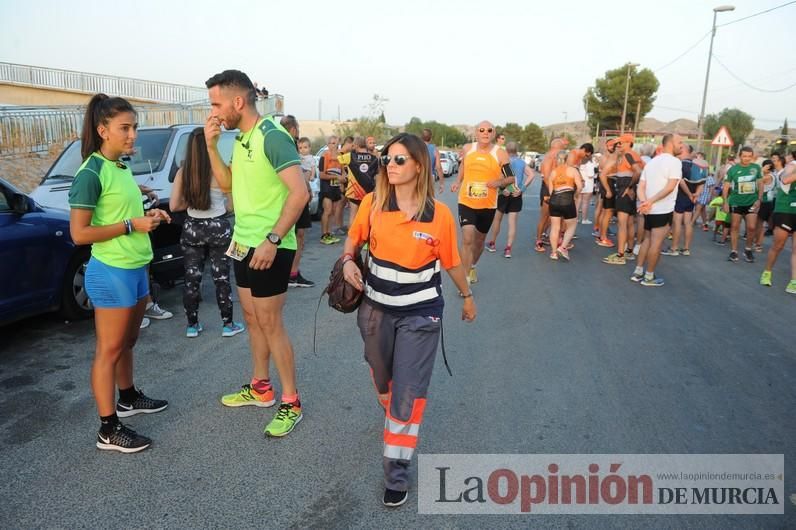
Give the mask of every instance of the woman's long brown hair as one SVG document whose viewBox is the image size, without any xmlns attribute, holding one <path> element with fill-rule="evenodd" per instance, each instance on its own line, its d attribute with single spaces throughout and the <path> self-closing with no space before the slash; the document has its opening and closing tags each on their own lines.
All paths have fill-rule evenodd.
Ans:
<svg viewBox="0 0 796 530">
<path fill-rule="evenodd" d="M 418 209 L 415 213 L 414 218 L 419 220 L 425 210 L 433 205 L 434 197 L 434 189 L 430 167 L 430 159 L 427 146 L 418 136 L 407 133 L 400 133 L 388 141 L 381 151 L 381 155 L 387 155 L 390 146 L 397 143 L 403 145 L 407 150 L 412 158 L 419 166 L 420 171 L 415 181 L 415 196 L 418 201 Z M 390 184 L 387 175 L 386 166 L 382 165 L 376 179 L 376 183 L 371 214 L 371 221 L 373 220 L 375 213 L 386 210 L 389 205 L 390 198 L 394 193 L 394 186 Z"/>
<path fill-rule="evenodd" d="M 182 167 L 183 185 L 182 190 L 183 198 L 188 207 L 197 210 L 207 210 L 211 207 L 210 192 L 211 183 L 213 177 L 203 128 L 199 127 L 190 132 L 184 163 Z"/>
</svg>

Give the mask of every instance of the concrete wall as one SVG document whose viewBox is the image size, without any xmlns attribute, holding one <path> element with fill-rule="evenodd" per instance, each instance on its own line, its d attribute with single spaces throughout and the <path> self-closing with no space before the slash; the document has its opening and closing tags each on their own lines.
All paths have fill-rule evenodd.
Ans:
<svg viewBox="0 0 796 530">
<path fill-rule="evenodd" d="M 84 105 L 88 103 L 93 94 L 88 94 L 52 89 L 37 88 L 0 82 L 0 105 L 39 106 L 68 105 Z M 154 103 L 151 101 L 132 99 L 128 98 L 131 103 Z"/>
</svg>

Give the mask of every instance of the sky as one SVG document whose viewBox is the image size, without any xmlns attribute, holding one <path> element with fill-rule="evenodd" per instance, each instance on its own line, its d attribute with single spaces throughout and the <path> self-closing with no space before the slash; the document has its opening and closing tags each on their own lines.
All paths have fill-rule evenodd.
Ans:
<svg viewBox="0 0 796 530">
<path fill-rule="evenodd" d="M 713 9 L 720 1 L 672 0 L 666 2 L 616 0 L 609 4 L 579 0 L 544 2 L 505 0 L 496 2 L 411 0 L 355 2 L 203 0 L 114 2 L 91 0 L 41 0 L 34 2 L 0 0 L 0 61 L 123 76 L 199 86 L 214 73 L 230 68 L 241 69 L 272 93 L 284 94 L 286 111 L 302 120 L 352 118 L 364 115 L 375 93 L 388 100 L 383 107 L 389 124 L 405 124 L 412 116 L 453 124 L 474 124 L 480 121 L 550 124 L 584 119 L 583 96 L 587 88 L 608 71 L 631 61 L 654 71 L 660 82 L 656 104 L 648 116 L 664 121 L 697 118 L 701 104 L 709 46 Z M 754 116 L 757 128 L 778 129 L 785 118 L 796 128 L 796 62 L 794 58 L 796 1 L 785 7 L 717 29 L 713 53 L 724 66 L 712 61 L 706 114 L 734 106 Z M 787 3 L 783 0 L 729 0 L 736 10 L 718 14 L 717 24 L 727 23 Z M 761 92 L 793 86 L 782 92 Z M 702 39 L 691 51 L 671 62 Z"/>
</svg>

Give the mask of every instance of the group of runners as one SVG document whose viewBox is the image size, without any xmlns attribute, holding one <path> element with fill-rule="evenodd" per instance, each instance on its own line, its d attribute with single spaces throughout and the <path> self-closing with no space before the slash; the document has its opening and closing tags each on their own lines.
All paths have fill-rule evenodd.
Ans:
<svg viewBox="0 0 796 530">
<path fill-rule="evenodd" d="M 461 319 L 473 322 L 477 313 L 471 285 L 478 282 L 477 265 L 484 249 L 494 251 L 502 217 L 508 217 L 508 242 L 503 255 L 510 258 L 524 192 L 536 176 L 519 156 L 515 143 L 495 144 L 495 126 L 487 121 L 477 124 L 473 142 L 464 146 L 459 173 L 449 189 L 457 194 L 462 243 L 459 248 L 455 216 L 434 194 L 443 190 L 438 151 L 428 130 L 423 138 L 401 132 L 376 152 L 372 138 L 330 139 L 319 169 L 324 205 L 323 237 L 328 243 L 333 220 L 343 227 L 335 187 L 349 200 L 350 216 L 341 258 L 345 280 L 364 293 L 357 320 L 378 403 L 384 410 L 383 440 L 384 505 L 399 506 L 407 500 L 410 464 L 417 443 L 441 331 L 444 302 L 441 278 L 443 269 L 452 279 L 461 300 Z M 279 121 L 257 113 L 255 87 L 245 73 L 228 69 L 206 80 L 212 110 L 204 127 L 192 132 L 185 163 L 177 174 L 170 206 L 189 214 L 183 236 L 186 265 L 185 310 L 190 338 L 204 332 L 198 318 L 199 289 L 205 258 L 211 263 L 224 337 L 248 331 L 252 360 L 251 377 L 239 389 L 219 397 L 225 407 L 279 407 L 262 430 L 267 437 L 286 437 L 304 417 L 291 342 L 282 319 L 287 289 L 300 278 L 299 266 L 315 169 L 307 138 L 300 137 L 298 123 L 290 115 Z M 97 94 L 87 106 L 82 136 L 83 163 L 70 188 L 70 229 L 76 244 L 92 244 L 92 256 L 86 272 L 86 289 L 95 309 L 96 350 L 90 379 L 100 419 L 96 447 L 131 454 L 148 448 L 153 441 L 124 425 L 119 418 L 165 411 L 169 402 L 147 396 L 133 382 L 133 351 L 149 298 L 147 266 L 153 255 L 148 233 L 172 219 L 167 212 L 156 208 L 144 211 L 141 192 L 123 158 L 134 147 L 137 125 L 136 111 L 125 99 Z M 610 142 L 598 166 L 604 192 L 598 242 L 607 246 L 610 216 L 618 210 L 618 251 L 605 261 L 615 264 L 632 253 L 635 207 L 644 218 L 634 279 L 652 285 L 657 254 L 672 222 L 682 171 L 682 138 L 666 134 L 656 156 L 647 161 L 632 152 L 632 140 L 624 136 Z M 554 139 L 541 167 L 543 181 L 537 247 L 543 249 L 546 232 L 553 259 L 568 259 L 579 211 L 585 220 L 583 195 L 591 188 L 589 168 L 594 150 L 589 143 L 568 151 L 564 139 Z M 761 173 L 744 148 L 739 165 L 728 168 L 722 190 L 733 219 L 731 234 L 737 234 L 735 218 L 746 219 L 750 246 L 756 227 L 750 217 L 760 205 L 746 199 L 762 192 Z M 773 259 L 791 235 L 796 211 L 796 173 L 791 155 L 777 163 Z M 222 128 L 239 130 L 229 167 L 217 150 Z M 233 321 L 229 271 L 233 269 L 245 324 Z M 356 258 L 366 244 L 368 249 L 363 272 Z M 279 377 L 280 393 L 272 382 L 271 361 Z M 700 188 L 679 188 L 692 199 Z M 234 205 L 234 228 L 225 216 Z M 769 266 L 763 275 L 772 283 Z"/>
</svg>

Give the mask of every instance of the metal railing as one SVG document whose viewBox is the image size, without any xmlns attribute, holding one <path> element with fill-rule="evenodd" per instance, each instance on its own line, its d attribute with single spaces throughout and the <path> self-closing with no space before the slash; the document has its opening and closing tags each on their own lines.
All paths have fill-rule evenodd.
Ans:
<svg viewBox="0 0 796 530">
<path fill-rule="evenodd" d="M 78 137 L 81 132 L 85 106 L 65 106 L 61 107 L 0 107 L 0 155 L 45 151 L 54 145 L 62 147 L 68 142 Z M 206 100 L 190 104 L 152 105 L 135 105 L 139 126 L 168 126 L 178 124 L 203 124 L 210 112 L 210 104 Z M 256 101 L 258 110 L 262 115 L 282 115 L 284 111 L 284 99 L 282 95 L 274 94 L 268 98 Z"/>
<path fill-rule="evenodd" d="M 183 103 L 206 98 L 207 93 L 206 88 L 100 74 L 0 62 L 0 81 L 11 84 L 92 94 L 101 92 L 111 95 L 161 103 Z"/>
</svg>

